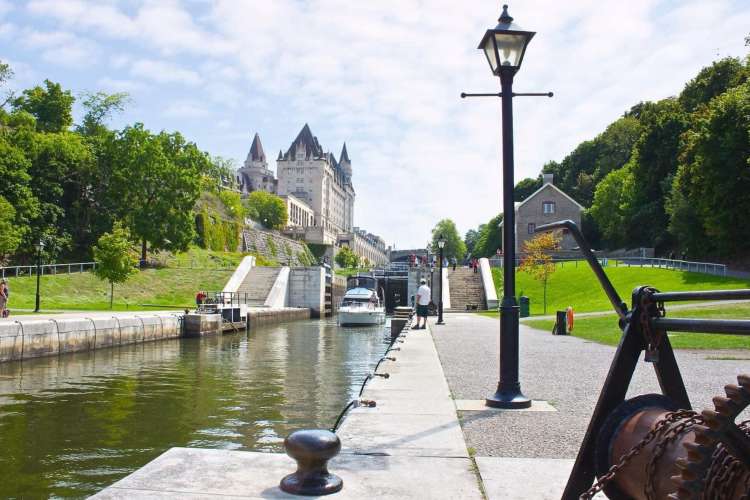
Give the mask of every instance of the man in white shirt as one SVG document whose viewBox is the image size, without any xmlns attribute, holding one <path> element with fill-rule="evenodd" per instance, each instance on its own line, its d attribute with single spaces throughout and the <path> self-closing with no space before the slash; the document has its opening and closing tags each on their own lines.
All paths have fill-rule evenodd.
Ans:
<svg viewBox="0 0 750 500">
<path fill-rule="evenodd" d="M 428 307 L 431 301 L 431 290 L 429 286 L 427 286 L 425 279 L 421 279 L 420 286 L 417 291 L 416 306 L 417 304 L 417 324 L 415 329 L 426 329 L 426 321 L 428 313 Z M 420 325 L 420 319 L 422 319 L 421 326 Z"/>
</svg>

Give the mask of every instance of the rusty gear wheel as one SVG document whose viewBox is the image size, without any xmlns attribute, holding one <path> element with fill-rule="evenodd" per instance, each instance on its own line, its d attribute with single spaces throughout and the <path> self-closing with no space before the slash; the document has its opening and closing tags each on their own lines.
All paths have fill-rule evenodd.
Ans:
<svg viewBox="0 0 750 500">
<path fill-rule="evenodd" d="M 714 409 L 702 411 L 703 425 L 696 425 L 693 429 L 695 433 L 695 442 L 686 442 L 687 459 L 678 459 L 677 464 L 681 474 L 672 478 L 679 489 L 669 497 L 675 500 L 694 500 L 724 498 L 732 498 L 739 486 L 729 478 L 744 477 L 744 488 L 748 489 L 750 478 L 750 420 L 739 425 L 734 421 L 750 403 L 750 375 L 739 375 L 737 385 L 725 385 L 726 396 L 713 397 Z M 750 498 L 750 491 L 744 491 L 742 498 Z M 717 477 L 722 484 L 716 482 Z"/>
</svg>

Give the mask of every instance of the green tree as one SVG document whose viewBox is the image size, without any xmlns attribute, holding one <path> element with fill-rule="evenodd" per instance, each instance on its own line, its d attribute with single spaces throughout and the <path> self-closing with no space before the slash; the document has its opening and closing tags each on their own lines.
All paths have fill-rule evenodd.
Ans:
<svg viewBox="0 0 750 500">
<path fill-rule="evenodd" d="M 286 204 L 280 197 L 264 191 L 253 191 L 248 197 L 246 201 L 248 213 L 257 212 L 257 220 L 263 224 L 266 228 L 277 229 L 283 229 L 287 224 L 288 220 L 288 216 Z"/>
<path fill-rule="evenodd" d="M 29 173 L 31 162 L 25 155 L 23 150 L 15 146 L 8 140 L 7 133 L 0 132 L 0 179 L 4 180 L 0 184 L 0 196 L 12 207 L 14 215 L 13 220 L 13 227 L 19 231 L 19 235 L 23 237 L 30 233 L 30 222 L 39 215 L 39 204 L 30 187 L 31 177 Z M 6 213 L 4 220 L 9 220 Z"/>
<path fill-rule="evenodd" d="M 359 265 L 359 257 L 347 246 L 343 246 L 337 253 L 334 259 L 339 266 L 343 268 L 357 268 Z"/>
<path fill-rule="evenodd" d="M 14 74 L 9 64 L 5 63 L 0 59 L 0 89 L 6 86 L 7 82 L 13 78 Z M 13 100 L 14 96 L 13 92 L 9 90 L 4 90 L 4 96 L 0 96 L 0 112 Z"/>
<path fill-rule="evenodd" d="M 641 115 L 642 134 L 634 146 L 629 166 L 633 176 L 633 189 L 634 195 L 631 206 L 630 216 L 625 227 L 627 241 L 629 246 L 655 247 L 662 250 L 672 245 L 671 238 L 667 230 L 668 218 L 664 204 L 666 197 L 671 189 L 672 177 L 676 173 L 682 133 L 688 128 L 688 117 L 675 99 L 671 98 L 654 103 L 648 103 L 644 108 Z"/>
<path fill-rule="evenodd" d="M 110 283 L 110 310 L 113 306 L 114 283 L 125 283 L 133 274 L 137 273 L 136 265 L 138 261 L 136 252 L 133 251 L 129 232 L 121 224 L 116 224 L 111 232 L 101 235 L 93 251 L 96 264 L 94 273 L 97 277 Z"/>
<path fill-rule="evenodd" d="M 492 218 L 488 223 L 482 225 L 472 254 L 473 257 L 492 257 L 496 255 L 497 250 L 502 248 L 502 231 L 501 224 L 503 220 L 503 214 L 501 213 Z"/>
<path fill-rule="evenodd" d="M 19 245 L 23 234 L 23 229 L 17 226 L 16 221 L 16 210 L 4 197 L 0 196 L 0 261 L 4 261 L 8 254 L 15 252 Z"/>
<path fill-rule="evenodd" d="M 449 219 L 442 219 L 432 230 L 432 239 L 431 246 L 432 252 L 437 254 L 439 250 L 437 243 L 438 238 L 442 235 L 446 242 L 443 250 L 443 254 L 445 259 L 455 258 L 460 261 L 463 259 L 466 253 L 466 246 L 464 242 L 460 237 L 454 222 Z"/>
<path fill-rule="evenodd" d="M 746 219 L 750 209 L 750 82 L 731 89 L 712 100 L 704 111 L 696 116 L 694 125 L 685 137 L 685 147 L 681 158 L 680 171 L 676 177 L 671 199 L 672 230 L 680 232 L 677 225 L 681 222 L 677 216 L 686 203 L 694 211 L 682 216 L 693 216 L 700 220 L 702 229 L 708 237 L 705 242 L 705 250 L 713 250 L 723 257 L 747 255 L 750 250 L 750 227 Z M 682 200 L 674 196 L 678 193 L 687 199 Z"/>
<path fill-rule="evenodd" d="M 467 255 L 474 255 L 475 246 L 478 239 L 480 233 L 484 225 L 480 225 L 477 230 L 471 229 L 466 232 L 464 239 Z"/>
<path fill-rule="evenodd" d="M 551 253 L 559 248 L 559 239 L 552 233 L 543 233 L 528 240 L 524 241 L 523 248 L 524 257 L 519 265 L 519 271 L 528 273 L 536 280 L 542 282 L 544 291 L 543 300 L 544 315 L 547 311 L 547 287 L 549 278 L 556 270 L 556 266 L 552 259 Z"/>
<path fill-rule="evenodd" d="M 523 201 L 527 198 L 542 186 L 542 177 L 540 176 L 535 179 L 530 178 L 526 178 L 520 181 L 515 185 L 514 190 L 514 201 L 519 202 Z"/>
<path fill-rule="evenodd" d="M 141 260 L 147 259 L 147 249 L 158 250 L 185 251 L 194 238 L 194 223 L 192 211 L 200 194 L 200 178 L 209 167 L 210 162 L 206 154 L 198 150 L 195 144 L 187 142 L 179 133 L 160 133 L 154 136 L 139 123 L 117 133 L 111 145 L 110 156 L 113 168 L 108 197 L 117 201 L 116 213 L 128 226 L 132 235 L 141 242 Z"/>
<path fill-rule="evenodd" d="M 130 96 L 126 93 L 117 93 L 109 94 L 101 92 L 84 92 L 80 94 L 81 102 L 85 112 L 82 122 L 78 129 L 83 135 L 96 135 L 106 129 L 106 122 L 113 114 L 122 112 L 130 101 Z"/>
<path fill-rule="evenodd" d="M 45 87 L 37 86 L 31 89 L 24 90 L 20 96 L 14 99 L 13 104 L 16 109 L 26 111 L 35 117 L 37 121 L 37 130 L 44 132 L 60 132 L 68 129 L 73 124 L 72 107 L 75 99 L 70 91 L 62 89 L 60 84 L 45 79 L 44 83 Z"/>
<path fill-rule="evenodd" d="M 726 91 L 747 81 L 750 74 L 748 67 L 743 64 L 738 57 L 726 57 L 701 70 L 696 77 L 686 84 L 678 99 L 680 103 L 686 111 L 691 112 L 697 110 L 700 106 L 707 105 L 710 100 Z"/>
<path fill-rule="evenodd" d="M 627 244 L 625 230 L 633 209 L 634 187 L 634 181 L 630 166 L 626 166 L 620 169 L 610 172 L 597 186 L 592 205 L 589 212 L 600 231 L 606 245 L 610 248 L 617 248 Z"/>
</svg>

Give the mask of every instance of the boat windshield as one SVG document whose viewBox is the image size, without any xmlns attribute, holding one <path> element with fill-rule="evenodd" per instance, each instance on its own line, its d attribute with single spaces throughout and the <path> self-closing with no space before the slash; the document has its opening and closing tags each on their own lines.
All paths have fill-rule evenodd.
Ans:
<svg viewBox="0 0 750 500">
<path fill-rule="evenodd" d="M 343 300 L 341 305 L 345 307 L 365 307 L 374 303 L 370 299 L 364 298 L 347 298 Z"/>
<path fill-rule="evenodd" d="M 364 288 L 374 290 L 377 288 L 377 281 L 374 277 L 368 276 L 351 276 L 347 278 L 347 289 L 358 288 Z"/>
</svg>

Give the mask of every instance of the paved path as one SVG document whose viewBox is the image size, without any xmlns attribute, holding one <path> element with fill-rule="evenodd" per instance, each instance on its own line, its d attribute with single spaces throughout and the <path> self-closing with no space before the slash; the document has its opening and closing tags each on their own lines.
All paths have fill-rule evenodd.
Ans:
<svg viewBox="0 0 750 500">
<path fill-rule="evenodd" d="M 507 457 L 574 458 L 578 449 L 614 353 L 614 348 L 573 337 L 560 337 L 521 325 L 521 361 L 520 378 L 523 392 L 532 399 L 549 401 L 558 412 L 496 411 L 462 412 L 462 427 L 469 447 L 475 449 L 478 456 Z M 451 314 L 445 316 L 446 326 L 432 326 L 434 338 L 448 382 L 455 399 L 474 400 L 483 399 L 495 392 L 498 378 L 498 350 L 499 320 L 474 314 Z M 712 397 L 723 393 L 723 385 L 735 383 L 737 374 L 750 371 L 750 351 L 699 351 L 679 350 L 675 353 L 695 409 L 710 407 Z M 660 391 L 651 367 L 640 363 L 629 392 L 629 396 Z M 708 359 L 714 357 L 738 359 Z"/>
</svg>

